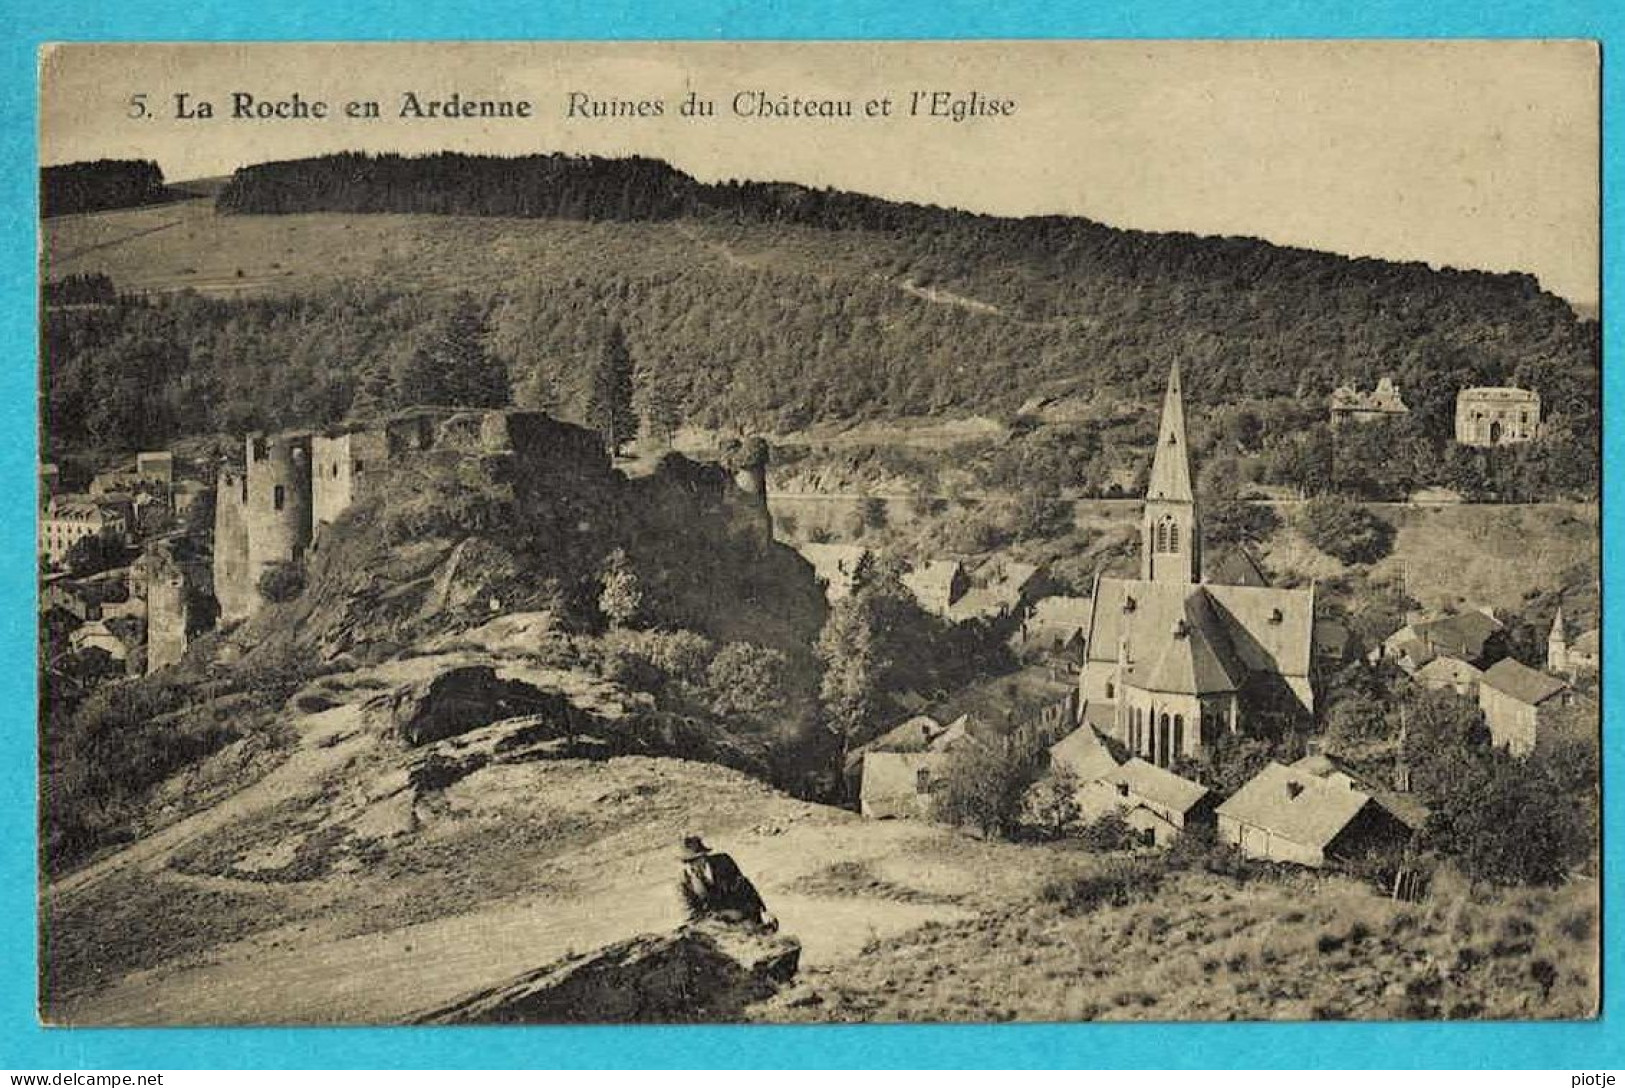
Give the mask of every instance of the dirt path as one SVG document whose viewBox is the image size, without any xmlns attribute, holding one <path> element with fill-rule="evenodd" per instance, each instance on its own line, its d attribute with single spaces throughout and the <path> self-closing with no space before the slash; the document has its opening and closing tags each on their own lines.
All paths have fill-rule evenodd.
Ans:
<svg viewBox="0 0 1625 1088">
<path fill-rule="evenodd" d="M 345 937 L 321 933 L 321 923 L 285 927 L 214 949 L 207 965 L 140 971 L 60 1009 L 65 1023 L 117 1025 L 299 1023 L 392 1023 L 574 952 L 585 951 L 638 933 L 670 929 L 681 921 L 672 885 L 674 864 L 669 849 L 630 856 L 600 868 L 601 880 L 567 898 L 527 897 L 505 900 L 459 915 L 376 933 Z M 942 902 L 914 903 L 875 897 L 800 894 L 789 887 L 798 879 L 851 856 L 852 835 L 831 835 L 829 827 L 811 827 L 742 845 L 735 851 L 744 868 L 756 875 L 784 930 L 802 940 L 804 966 L 827 965 L 858 954 L 869 940 L 896 935 L 932 920 L 949 921 L 969 916 L 970 910 Z M 905 845 L 914 830 L 895 826 L 881 834 L 887 851 Z"/>
<path fill-rule="evenodd" d="M 67 897 L 91 887 L 114 874 L 135 866 L 148 871 L 159 870 L 177 849 L 232 822 L 273 807 L 279 803 L 316 792 L 321 781 L 367 745 L 368 740 L 360 731 L 360 708 L 346 704 L 299 720 L 300 746 L 288 759 L 256 782 L 211 807 L 179 821 L 103 859 L 58 879 L 46 888 L 45 895 L 50 898 Z"/>
</svg>

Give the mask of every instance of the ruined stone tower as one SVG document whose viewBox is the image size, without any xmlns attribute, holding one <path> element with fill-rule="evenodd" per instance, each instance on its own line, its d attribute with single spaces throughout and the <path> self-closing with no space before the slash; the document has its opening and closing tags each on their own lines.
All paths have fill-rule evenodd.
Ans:
<svg viewBox="0 0 1625 1088">
<path fill-rule="evenodd" d="M 213 545 L 213 585 L 221 620 L 225 622 L 239 620 L 251 614 L 258 602 L 247 574 L 248 532 L 244 515 L 248 497 L 247 473 L 241 468 L 222 466 L 217 477 Z"/>
<path fill-rule="evenodd" d="M 259 582 L 266 571 L 279 564 L 302 561 L 312 538 L 311 437 L 307 434 L 252 435 L 246 439 L 244 471 L 223 470 L 218 483 L 214 568 L 216 593 L 223 620 L 242 619 L 256 610 L 260 603 Z"/>
<path fill-rule="evenodd" d="M 146 670 L 149 674 L 178 662 L 186 651 L 188 623 L 186 581 L 184 571 L 175 562 L 159 560 L 151 566 L 146 583 L 147 617 L 147 655 Z"/>
</svg>

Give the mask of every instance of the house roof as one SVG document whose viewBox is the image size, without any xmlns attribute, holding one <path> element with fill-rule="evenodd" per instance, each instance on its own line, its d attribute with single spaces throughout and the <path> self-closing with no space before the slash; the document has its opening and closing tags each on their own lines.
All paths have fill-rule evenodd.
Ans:
<svg viewBox="0 0 1625 1088">
<path fill-rule="evenodd" d="M 1131 661 L 1144 664 L 1152 652 L 1160 655 L 1180 619 L 1201 632 L 1209 648 L 1232 680 L 1239 680 L 1238 669 L 1300 677 L 1308 675 L 1313 642 L 1313 590 L 1187 584 L 1101 577 L 1097 581 L 1087 649 L 1089 661 L 1116 661 L 1120 638 L 1126 638 Z M 1204 659 L 1202 682 L 1217 682 Z M 1200 598 L 1187 608 L 1188 598 Z"/>
<path fill-rule="evenodd" d="M 994 560 L 983 564 L 971 577 L 972 584 L 960 597 L 949 604 L 945 617 L 954 622 L 962 622 L 969 619 L 992 618 L 1013 612 L 1021 606 L 1027 587 L 1035 580 L 1040 568 L 1033 564 L 1004 560 Z"/>
<path fill-rule="evenodd" d="M 825 543 L 808 543 L 797 546 L 797 551 L 813 566 L 815 575 L 826 583 L 837 597 L 851 589 L 859 564 L 869 550 L 861 545 Z"/>
<path fill-rule="evenodd" d="M 1092 599 L 1084 597 L 1050 596 L 1037 600 L 1027 618 L 1028 627 L 1041 627 L 1069 635 L 1074 631 L 1081 633 L 1086 629 L 1092 607 Z"/>
<path fill-rule="evenodd" d="M 1354 788 L 1369 795 L 1372 800 L 1412 830 L 1419 830 L 1424 825 L 1429 814 L 1428 808 L 1412 796 L 1395 791 L 1375 788 L 1364 777 L 1334 758 L 1320 753 L 1302 757 L 1291 765 L 1291 769 L 1315 775 L 1331 784 L 1352 784 Z M 1337 782 L 1333 776 L 1342 776 L 1343 783 Z"/>
<path fill-rule="evenodd" d="M 1205 550 L 1202 556 L 1202 577 L 1204 582 L 1217 584 L 1268 587 L 1270 582 L 1259 561 L 1250 550 L 1239 543 Z"/>
<path fill-rule="evenodd" d="M 1599 653 L 1600 631 L 1592 628 L 1576 637 L 1570 646 L 1570 651 L 1593 657 Z"/>
<path fill-rule="evenodd" d="M 1302 845 L 1323 849 L 1347 826 L 1373 798 L 1357 789 L 1335 785 L 1304 769 L 1293 769 L 1272 761 L 1217 809 L 1218 815 L 1260 828 Z"/>
<path fill-rule="evenodd" d="M 923 769 L 939 774 L 946 758 L 942 753 L 928 752 L 907 753 L 897 752 L 870 752 L 864 757 L 861 793 L 866 798 L 918 794 L 918 772 Z"/>
<path fill-rule="evenodd" d="M 1476 683 L 1482 676 L 1484 672 L 1468 662 L 1452 657 L 1440 656 L 1429 661 L 1415 673 L 1415 678 L 1425 683 L 1447 684 Z"/>
<path fill-rule="evenodd" d="M 955 578 L 962 574 L 962 567 L 957 560 L 948 559 L 928 560 L 902 576 L 903 582 L 918 598 L 951 602 L 952 589 Z"/>
<path fill-rule="evenodd" d="M 1063 767 L 1075 774 L 1081 783 L 1107 778 L 1118 769 L 1118 762 L 1094 728 L 1087 724 L 1083 724 L 1048 749 L 1051 767 Z"/>
<path fill-rule="evenodd" d="M 1538 705 L 1568 688 L 1564 681 L 1529 667 L 1511 658 L 1505 658 L 1484 672 L 1481 681 L 1481 686 L 1487 686 L 1527 705 Z"/>
<path fill-rule="evenodd" d="M 1142 759 L 1134 758 L 1121 766 L 1111 777 L 1111 781 L 1126 784 L 1132 795 L 1182 813 L 1188 811 L 1209 794 L 1208 788 L 1158 767 Z"/>
<path fill-rule="evenodd" d="M 1504 628 L 1500 622 L 1483 612 L 1474 610 L 1446 616 L 1412 625 L 1415 636 L 1429 645 L 1434 652 L 1470 659 L 1483 655 L 1485 642 Z"/>
<path fill-rule="evenodd" d="M 1116 706 L 1115 702 L 1096 700 L 1084 704 L 1080 712 L 1080 721 L 1101 731 L 1110 731 L 1116 726 L 1115 716 Z"/>
<path fill-rule="evenodd" d="M 1146 495 L 1146 499 L 1185 502 L 1194 502 L 1191 486 L 1179 365 L 1175 363 L 1171 368 Z"/>
</svg>

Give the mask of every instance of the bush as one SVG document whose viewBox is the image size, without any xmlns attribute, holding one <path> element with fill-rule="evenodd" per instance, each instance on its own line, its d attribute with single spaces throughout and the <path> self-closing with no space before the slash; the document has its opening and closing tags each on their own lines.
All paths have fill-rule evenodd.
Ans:
<svg viewBox="0 0 1625 1088">
<path fill-rule="evenodd" d="M 1058 904 L 1066 914 L 1084 914 L 1104 906 L 1120 907 L 1151 898 L 1160 887 L 1164 877 L 1164 868 L 1156 858 L 1122 858 L 1109 861 L 1097 871 L 1081 876 L 1050 881 L 1040 889 L 1040 900 Z"/>
<path fill-rule="evenodd" d="M 1093 851 L 1112 852 L 1131 849 L 1136 845 L 1137 837 L 1120 810 L 1113 810 L 1086 824 L 1080 832 L 1080 840 Z"/>
<path fill-rule="evenodd" d="M 272 603 L 284 603 L 294 600 L 303 593 L 306 583 L 306 575 L 302 564 L 290 562 L 271 565 L 262 573 L 258 582 L 258 590 L 263 599 Z"/>
<path fill-rule="evenodd" d="M 1393 527 L 1356 502 L 1335 496 L 1320 496 L 1308 501 L 1298 515 L 1298 527 L 1308 541 L 1317 548 L 1346 564 L 1373 563 L 1387 555 L 1391 549 L 1395 533 Z"/>
</svg>

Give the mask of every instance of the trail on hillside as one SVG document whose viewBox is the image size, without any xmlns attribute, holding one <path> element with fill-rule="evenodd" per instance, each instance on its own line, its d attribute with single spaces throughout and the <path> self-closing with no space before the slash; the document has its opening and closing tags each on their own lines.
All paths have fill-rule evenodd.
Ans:
<svg viewBox="0 0 1625 1088">
<path fill-rule="evenodd" d="M 51 882 L 46 889 L 47 897 L 64 898 L 85 890 L 114 875 L 134 867 L 150 871 L 161 870 L 175 852 L 190 843 L 233 822 L 264 811 L 287 800 L 315 792 L 324 778 L 367 745 L 367 739 L 359 733 L 359 708 L 345 705 L 299 719 L 300 743 L 292 755 L 265 776 L 213 806 L 182 819 L 102 859 Z"/>
</svg>

